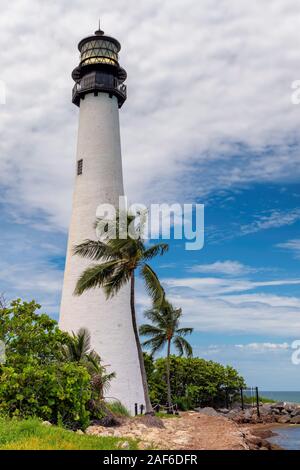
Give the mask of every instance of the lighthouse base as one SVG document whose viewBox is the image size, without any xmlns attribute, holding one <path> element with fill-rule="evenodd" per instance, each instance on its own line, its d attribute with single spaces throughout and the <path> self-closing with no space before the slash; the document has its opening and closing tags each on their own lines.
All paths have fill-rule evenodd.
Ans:
<svg viewBox="0 0 300 470">
<path fill-rule="evenodd" d="M 133 416 L 135 409 L 135 404 L 141 405 L 145 404 L 138 354 L 131 319 L 131 315 L 129 299 L 129 286 L 125 286 L 116 297 L 108 301 L 100 289 L 86 292 L 80 297 L 67 298 L 63 297 L 59 325 L 62 330 L 75 333 L 82 327 L 87 328 L 91 335 L 91 346 L 99 355 L 108 372 L 115 372 L 116 376 L 111 382 L 109 389 L 105 393 L 105 398 L 109 401 L 120 401 Z"/>
</svg>

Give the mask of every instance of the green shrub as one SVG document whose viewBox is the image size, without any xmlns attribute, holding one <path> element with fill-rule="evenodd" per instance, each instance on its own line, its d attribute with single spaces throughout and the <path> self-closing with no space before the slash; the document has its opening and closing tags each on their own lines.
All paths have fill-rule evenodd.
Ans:
<svg viewBox="0 0 300 470">
<path fill-rule="evenodd" d="M 89 422 L 89 415 L 86 409 L 87 404 L 90 397 L 90 377 L 85 368 L 72 363 L 68 364 L 52 364 L 41 366 L 35 363 L 24 365 L 21 371 L 8 366 L 2 366 L 0 376 L 0 411 L 9 416 L 32 417 L 37 416 L 45 420 L 49 420 L 54 423 L 59 422 L 71 427 L 86 427 Z"/>
<path fill-rule="evenodd" d="M 6 343 L 6 362 L 0 366 L 0 411 L 4 414 L 10 416 L 30 417 L 37 416 L 55 423 L 59 422 L 72 427 L 84 427 L 88 425 L 89 419 L 87 404 L 90 398 L 90 375 L 85 367 L 76 363 L 69 363 L 63 362 L 61 352 L 68 339 L 68 335 L 60 331 L 56 322 L 44 314 L 40 315 L 36 312 L 40 306 L 34 302 L 22 302 L 19 300 L 12 302 L 11 307 L 0 310 L 0 338 Z"/>
<path fill-rule="evenodd" d="M 245 386 L 244 380 L 235 369 L 229 366 L 224 366 L 215 362 L 202 359 L 196 357 L 190 358 L 171 356 L 170 361 L 170 374 L 172 397 L 173 402 L 177 404 L 180 409 L 185 410 L 191 409 L 197 406 L 213 406 L 224 405 L 225 394 L 224 390 L 225 386 L 231 394 Z M 150 390 L 150 394 L 153 404 L 166 404 L 167 400 L 166 377 L 166 361 L 163 357 L 153 361 L 149 355 L 146 355 L 146 370 L 148 377 Z"/>
</svg>

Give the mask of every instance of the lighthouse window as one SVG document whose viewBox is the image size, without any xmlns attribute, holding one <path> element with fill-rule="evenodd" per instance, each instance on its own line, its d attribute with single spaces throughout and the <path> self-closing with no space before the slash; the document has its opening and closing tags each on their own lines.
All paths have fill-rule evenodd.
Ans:
<svg viewBox="0 0 300 470">
<path fill-rule="evenodd" d="M 77 175 L 81 175 L 82 174 L 83 166 L 83 160 L 81 159 L 77 161 Z"/>
</svg>

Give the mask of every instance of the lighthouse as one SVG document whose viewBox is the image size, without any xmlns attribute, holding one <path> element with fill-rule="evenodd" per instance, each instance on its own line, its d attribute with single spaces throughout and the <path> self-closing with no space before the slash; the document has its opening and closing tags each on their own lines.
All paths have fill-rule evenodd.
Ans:
<svg viewBox="0 0 300 470">
<path fill-rule="evenodd" d="M 135 403 L 140 405 L 145 403 L 137 350 L 131 318 L 129 285 L 125 286 L 114 298 L 107 300 L 102 289 L 93 289 L 80 296 L 74 296 L 75 285 L 79 277 L 89 264 L 87 260 L 73 255 L 73 247 L 87 239 L 97 239 L 94 226 L 97 208 L 101 204 L 109 203 L 117 207 L 120 196 L 124 195 L 122 169 L 119 117 L 119 110 L 126 100 L 126 72 L 119 64 L 118 55 L 122 45 L 114 38 L 106 35 L 100 28 L 94 34 L 79 41 L 80 63 L 72 72 L 72 77 L 75 83 L 72 93 L 72 101 L 79 109 L 79 120 L 76 159 L 74 166 L 75 182 L 64 277 L 59 325 L 62 330 L 75 333 L 82 327 L 89 329 L 93 349 L 98 353 L 107 369 L 116 373 L 116 378 L 112 380 L 110 389 L 107 395 L 112 399 L 120 400 L 133 414 Z"/>
</svg>

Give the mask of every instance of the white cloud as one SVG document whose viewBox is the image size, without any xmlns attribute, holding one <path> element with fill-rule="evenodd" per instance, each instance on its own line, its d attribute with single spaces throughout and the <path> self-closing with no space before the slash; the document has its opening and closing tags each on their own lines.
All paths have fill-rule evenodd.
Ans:
<svg viewBox="0 0 300 470">
<path fill-rule="evenodd" d="M 252 273 L 257 271 L 257 268 L 253 268 L 245 265 L 237 261 L 225 260 L 227 261 L 217 261 L 213 263 L 209 264 L 204 264 L 191 266 L 188 270 L 195 273 L 218 273 L 232 276 L 241 275 Z"/>
<path fill-rule="evenodd" d="M 263 292 L 246 293 L 247 291 L 259 288 L 300 284 L 300 279 L 281 279 L 274 281 L 251 281 L 238 279 L 200 278 L 176 279 L 172 278 L 163 280 L 168 292 L 168 296 L 175 305 L 182 307 L 184 314 L 184 321 L 188 326 L 192 326 L 196 331 L 214 333 L 247 334 L 284 336 L 294 337 L 300 329 L 300 298 L 286 295 L 279 295 Z"/>
<path fill-rule="evenodd" d="M 263 287 L 268 287 L 292 285 L 300 285 L 300 279 L 281 279 L 269 281 L 253 281 L 244 279 L 208 277 L 191 277 L 189 278 L 168 278 L 164 279 L 164 283 L 171 288 L 187 288 L 201 293 L 202 296 L 207 296 L 234 293 L 235 292 L 242 292 L 252 290 Z"/>
<path fill-rule="evenodd" d="M 290 349 L 290 345 L 286 342 L 282 343 L 274 343 L 267 342 L 263 343 L 258 343 L 238 344 L 234 346 L 237 348 L 243 350 L 252 350 L 256 352 L 276 351 L 281 350 L 285 350 Z"/>
<path fill-rule="evenodd" d="M 300 298 L 296 297 L 275 295 L 276 294 L 260 293 L 250 294 L 226 295 L 226 300 L 234 304 L 242 304 L 244 305 L 249 304 L 255 305 L 253 304 L 269 305 L 273 307 L 289 307 L 300 308 Z"/>
<path fill-rule="evenodd" d="M 259 215 L 254 222 L 249 223 L 251 224 L 242 225 L 240 228 L 241 235 L 245 235 L 268 229 L 281 227 L 287 225 L 291 225 L 300 219 L 300 209 L 297 208 L 290 211 L 285 211 L 273 210 L 270 214 L 266 215 Z"/>
<path fill-rule="evenodd" d="M 291 251 L 295 257 L 296 258 L 300 258 L 300 239 L 292 239 L 282 243 L 275 245 L 279 248 L 282 248 Z"/>
<path fill-rule="evenodd" d="M 238 0 L 173 0 L 144 0 L 140 2 L 115 0 L 108 3 L 90 0 L 87 8 L 85 0 L 42 2 L 38 0 L 16 0 L 2 5 L 0 22 L 1 60 L 1 78 L 7 85 L 7 104 L 1 107 L 0 182 L 6 189 L 3 201 L 12 203 L 18 212 L 29 217 L 34 210 L 47 215 L 47 222 L 62 230 L 67 229 L 71 203 L 76 139 L 77 111 L 70 101 L 71 82 L 70 73 L 78 61 L 77 42 L 96 28 L 100 13 L 104 30 L 117 37 L 122 43 L 121 62 L 128 71 L 128 100 L 121 112 L 124 170 L 127 192 L 132 200 L 176 200 L 186 198 L 190 200 L 213 191 L 252 182 L 296 180 L 299 175 L 299 132 L 298 127 L 299 107 L 291 105 L 291 82 L 299 77 L 298 45 L 300 38 L 299 23 L 300 5 L 291 0 L 283 0 L 242 2 Z"/>
</svg>

